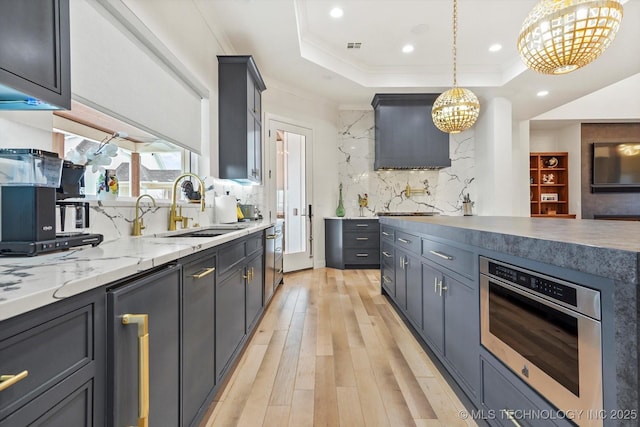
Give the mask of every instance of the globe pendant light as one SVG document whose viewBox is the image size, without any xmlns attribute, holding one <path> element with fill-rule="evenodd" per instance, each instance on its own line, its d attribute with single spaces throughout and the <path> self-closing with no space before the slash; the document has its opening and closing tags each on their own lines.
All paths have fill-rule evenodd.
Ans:
<svg viewBox="0 0 640 427">
<path fill-rule="evenodd" d="M 457 9 L 457 0 L 453 0 L 453 87 L 440 95 L 434 103 L 432 110 L 432 118 L 434 123 L 437 128 L 444 132 L 451 133 L 459 133 L 470 128 L 476 121 L 479 115 L 480 107 L 478 99 L 474 93 L 467 89 L 457 87 Z"/>
<path fill-rule="evenodd" d="M 530 12 L 524 22 L 517 42 L 517 46 L 521 56 L 528 68 L 544 74 L 565 74 L 587 65 L 601 55 L 614 39 L 623 16 L 623 8 L 620 0 L 541 0 Z"/>
</svg>

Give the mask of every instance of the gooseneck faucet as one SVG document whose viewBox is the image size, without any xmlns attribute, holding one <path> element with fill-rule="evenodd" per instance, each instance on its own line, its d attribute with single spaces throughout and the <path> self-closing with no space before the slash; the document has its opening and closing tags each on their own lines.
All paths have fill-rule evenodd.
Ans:
<svg viewBox="0 0 640 427">
<path fill-rule="evenodd" d="M 154 208 L 156 205 L 157 207 L 155 199 L 151 195 L 147 194 L 142 194 L 137 198 L 135 208 L 135 217 L 133 225 L 133 229 L 132 236 L 142 236 L 142 230 L 145 228 L 143 218 L 139 214 L 139 204 L 141 199 L 145 197 L 150 198 L 153 203 Z"/>
<path fill-rule="evenodd" d="M 184 173 L 177 177 L 174 182 L 172 192 L 172 201 L 170 210 L 170 214 L 168 230 L 171 231 L 176 231 L 176 222 L 182 222 L 182 227 L 187 228 L 189 217 L 182 217 L 182 207 L 180 207 L 179 215 L 177 211 L 177 186 L 180 180 L 188 176 L 190 176 L 198 180 L 199 184 L 199 190 L 201 194 L 200 202 L 202 211 L 205 212 L 205 190 L 204 183 L 200 177 L 192 173 Z"/>
</svg>

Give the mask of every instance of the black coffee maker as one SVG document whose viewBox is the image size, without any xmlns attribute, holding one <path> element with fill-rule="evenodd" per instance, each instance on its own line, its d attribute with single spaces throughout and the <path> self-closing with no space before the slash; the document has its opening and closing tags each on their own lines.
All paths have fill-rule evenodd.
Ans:
<svg viewBox="0 0 640 427">
<path fill-rule="evenodd" d="M 98 234 L 85 234 L 61 237 L 56 235 L 56 196 L 61 186 L 62 170 L 74 168 L 63 168 L 63 162 L 56 153 L 35 149 L 0 149 L 0 255 L 30 255 L 89 244 L 95 246 L 103 241 L 103 236 Z M 69 189 L 66 194 L 70 195 L 77 190 Z"/>
<path fill-rule="evenodd" d="M 63 160 L 62 171 L 60 185 L 56 191 L 56 200 L 63 200 L 69 198 L 85 198 L 85 189 L 84 176 L 86 168 L 84 165 L 79 165 L 67 160 Z"/>
</svg>

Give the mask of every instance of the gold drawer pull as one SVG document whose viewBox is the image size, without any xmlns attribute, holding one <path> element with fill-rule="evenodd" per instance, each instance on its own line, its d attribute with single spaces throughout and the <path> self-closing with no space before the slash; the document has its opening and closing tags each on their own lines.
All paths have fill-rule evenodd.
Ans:
<svg viewBox="0 0 640 427">
<path fill-rule="evenodd" d="M 357 252 L 356 257 L 368 257 L 368 254 L 366 253 L 358 253 Z"/>
<path fill-rule="evenodd" d="M 454 258 L 454 257 L 435 250 L 430 250 L 429 252 L 432 254 L 444 259 L 449 260 L 453 260 Z"/>
<path fill-rule="evenodd" d="M 25 370 L 15 375 L 0 375 L 0 391 L 7 389 L 28 376 L 28 372 L 29 371 Z"/>
<path fill-rule="evenodd" d="M 270 234 L 266 236 L 266 239 L 271 240 L 271 239 L 275 239 L 277 236 L 277 234 Z"/>
<path fill-rule="evenodd" d="M 370 239 L 367 237 L 357 237 L 356 240 L 361 241 L 366 241 Z"/>
<path fill-rule="evenodd" d="M 210 274 L 215 271 L 215 267 L 208 267 L 210 268 L 205 268 L 198 273 L 191 276 L 192 278 L 199 279 L 204 277 Z"/>
<path fill-rule="evenodd" d="M 148 427 L 149 407 L 149 344 L 148 321 L 148 314 L 124 314 L 122 317 L 122 325 L 137 324 L 138 328 L 138 351 L 139 359 L 138 386 L 139 396 L 138 427 Z"/>
</svg>

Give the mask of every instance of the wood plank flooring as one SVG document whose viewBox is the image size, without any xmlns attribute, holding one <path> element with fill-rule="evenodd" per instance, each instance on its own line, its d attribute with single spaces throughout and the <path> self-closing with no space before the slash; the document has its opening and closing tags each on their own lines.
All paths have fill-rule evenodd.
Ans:
<svg viewBox="0 0 640 427">
<path fill-rule="evenodd" d="M 285 275 L 284 286 L 276 293 L 232 375 L 211 406 L 200 427 L 255 426 L 328 426 L 332 427 L 379 426 L 462 427 L 477 426 L 473 421 L 459 419 L 458 414 L 464 407 L 391 306 L 380 293 L 379 272 L 375 270 L 351 270 L 315 269 Z"/>
</svg>

